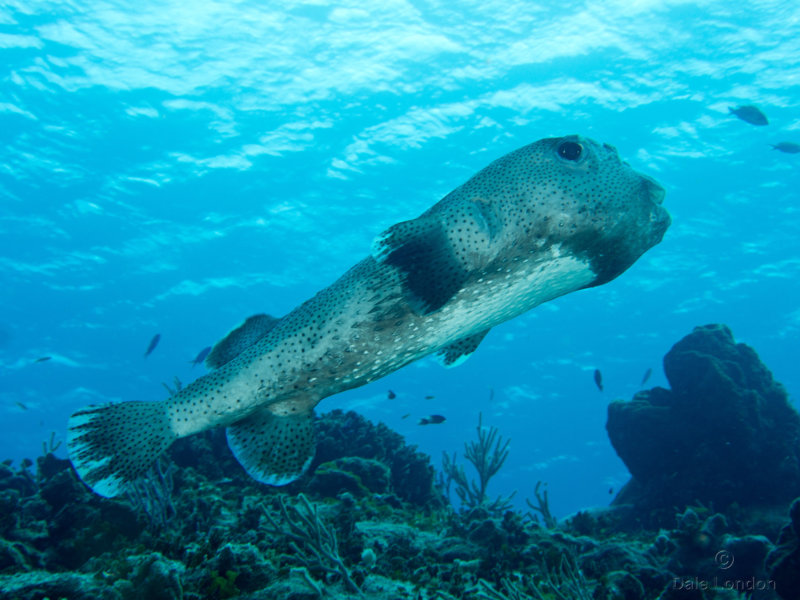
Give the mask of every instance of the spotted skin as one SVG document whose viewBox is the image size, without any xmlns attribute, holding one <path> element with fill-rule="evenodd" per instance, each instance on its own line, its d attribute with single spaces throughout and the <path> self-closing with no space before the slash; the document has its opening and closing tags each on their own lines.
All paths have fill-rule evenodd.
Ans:
<svg viewBox="0 0 800 600">
<path fill-rule="evenodd" d="M 248 472 L 260 481 L 280 485 L 299 477 L 312 458 L 311 416 L 313 407 L 325 397 L 374 381 L 422 357 L 437 351 L 452 363 L 471 353 L 490 328 L 560 295 L 610 281 L 631 266 L 644 252 L 660 241 L 671 220 L 661 204 L 664 189 L 620 160 L 614 148 L 577 136 L 540 140 L 496 160 L 416 219 L 394 225 L 376 239 L 372 254 L 354 266 L 339 279 L 275 323 L 264 335 L 234 358 L 158 405 L 169 430 L 148 448 L 216 426 L 227 426 L 229 445 Z M 115 463 L 114 435 L 104 431 L 105 411 L 134 403 L 78 412 L 83 435 L 70 445 L 70 455 L 82 479 L 102 495 L 114 495 L 148 467 L 152 452 L 122 465 Z M 91 465 L 105 465 L 93 474 Z"/>
<path fill-rule="evenodd" d="M 211 369 L 215 369 L 232 360 L 246 348 L 250 346 L 266 335 L 275 325 L 278 319 L 265 314 L 258 314 L 250 317 L 211 348 L 205 359 L 206 366 Z"/>
</svg>

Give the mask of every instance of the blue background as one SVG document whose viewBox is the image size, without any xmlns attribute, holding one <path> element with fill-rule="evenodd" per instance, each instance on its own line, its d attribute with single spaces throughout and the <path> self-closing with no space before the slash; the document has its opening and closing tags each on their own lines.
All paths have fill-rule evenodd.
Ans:
<svg viewBox="0 0 800 600">
<path fill-rule="evenodd" d="M 439 461 L 442 450 L 462 452 L 464 441 L 473 439 L 478 414 L 512 440 L 510 458 L 490 490 L 531 497 L 536 480 L 547 481 L 556 515 L 607 502 L 628 476 L 607 440 L 604 427 L 607 402 L 635 394 L 646 368 L 654 368 L 649 385 L 665 385 L 660 358 L 696 325 L 722 321 L 756 350 L 794 398 L 799 390 L 800 155 L 780 154 L 768 144 L 800 140 L 800 8 L 796 2 L 755 0 L 738 9 L 724 1 L 447 2 L 391 0 L 380 2 L 98 2 L 5 2 L 0 8 L 0 435 L 0 458 L 35 457 L 52 430 L 63 440 L 67 415 L 88 403 L 166 397 L 162 382 L 189 381 L 204 371 L 188 361 L 251 313 L 283 314 L 329 283 L 369 252 L 372 238 L 394 222 L 414 217 L 493 159 L 541 137 L 578 133 L 618 146 L 621 156 L 665 185 L 673 223 L 664 240 L 617 281 L 556 300 L 492 331 L 472 359 L 450 371 L 426 358 L 372 385 L 323 401 L 317 409 L 351 408 L 390 425 Z M 728 114 L 728 106 L 753 103 L 769 115 L 769 127 L 754 127 Z M 419 428 L 417 418 L 433 413 L 448 416 L 443 425 Z M 591 378 L 595 367 L 603 371 L 607 391 L 599 394 Z M 162 340 L 148 360 L 141 357 L 155 332 Z"/>
</svg>

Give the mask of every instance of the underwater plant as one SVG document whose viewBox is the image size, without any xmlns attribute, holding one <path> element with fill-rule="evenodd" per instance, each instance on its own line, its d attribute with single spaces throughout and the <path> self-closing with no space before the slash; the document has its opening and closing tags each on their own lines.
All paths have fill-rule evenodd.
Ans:
<svg viewBox="0 0 800 600">
<path fill-rule="evenodd" d="M 146 474 L 128 485 L 126 494 L 133 507 L 137 508 L 148 517 L 148 526 L 153 532 L 167 529 L 170 518 L 176 516 L 176 511 L 172 498 L 172 493 L 174 488 L 173 473 L 175 469 L 174 464 L 163 459 L 158 459 Z"/>
<path fill-rule="evenodd" d="M 537 481 L 534 492 L 537 502 L 536 506 L 530 500 L 526 498 L 527 505 L 533 510 L 539 513 L 546 528 L 551 529 L 555 528 L 557 524 L 557 520 L 552 514 L 549 507 L 548 491 L 544 489 L 541 495 L 539 491 L 543 484 L 543 481 Z M 531 520 L 535 522 L 539 522 L 539 516 L 529 513 L 528 515 Z"/>
<path fill-rule="evenodd" d="M 481 578 L 476 589 L 478 599 L 484 600 L 593 600 L 592 587 L 579 568 L 575 557 L 565 554 L 561 558 L 558 567 L 549 567 L 544 569 L 542 581 L 538 583 L 531 579 L 527 581 L 523 578 L 518 581 L 513 581 L 508 578 L 502 578 L 501 583 L 504 593 L 498 590 L 490 583 Z"/>
<path fill-rule="evenodd" d="M 510 509 L 510 501 L 516 492 L 504 497 L 500 496 L 489 504 L 487 500 L 487 490 L 489 482 L 503 465 L 509 454 L 510 439 L 505 441 L 494 426 L 487 429 L 482 428 L 482 415 L 480 412 L 477 428 L 477 441 L 465 443 L 465 457 L 474 467 L 478 475 L 478 482 L 468 479 L 462 466 L 456 464 L 456 452 L 451 459 L 445 451 L 442 466 L 445 475 L 444 488 L 448 497 L 451 481 L 456 483 L 455 491 L 463 507 L 470 509 L 482 506 L 491 512 L 499 513 Z"/>
<path fill-rule="evenodd" d="M 361 594 L 360 588 L 352 579 L 338 551 L 338 543 L 334 529 L 325 525 L 319 516 L 317 508 L 301 492 L 298 496 L 298 505 L 287 505 L 282 496 L 278 496 L 281 518 L 280 524 L 265 507 L 264 511 L 271 534 L 285 538 L 294 553 L 294 557 L 302 562 L 305 567 L 339 576 L 350 591 Z"/>
</svg>

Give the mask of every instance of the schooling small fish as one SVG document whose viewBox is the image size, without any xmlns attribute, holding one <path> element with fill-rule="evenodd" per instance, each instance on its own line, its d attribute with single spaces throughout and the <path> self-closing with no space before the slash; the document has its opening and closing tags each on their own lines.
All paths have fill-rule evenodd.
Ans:
<svg viewBox="0 0 800 600">
<path fill-rule="evenodd" d="M 208 346 L 201 350 L 193 360 L 189 361 L 192 365 L 192 369 L 197 365 L 202 363 L 211 351 L 212 347 Z"/>
<path fill-rule="evenodd" d="M 154 350 L 158 344 L 160 340 L 160 334 L 156 334 L 151 340 L 149 345 L 144 355 L 144 358 L 147 358 Z"/>
<path fill-rule="evenodd" d="M 764 126 L 768 125 L 768 120 L 764 113 L 756 107 L 751 105 L 745 105 L 734 108 L 729 106 L 729 112 L 742 120 L 753 125 L 760 126 Z"/>
<path fill-rule="evenodd" d="M 18 402 L 18 401 L 14 403 L 21 409 L 25 411 L 29 410 L 28 409 L 28 407 L 24 404 L 22 402 Z"/>
<path fill-rule="evenodd" d="M 395 399 L 396 398 L 396 394 L 391 390 L 388 390 L 387 395 L 388 399 L 391 400 Z"/>
<path fill-rule="evenodd" d="M 443 423 L 446 419 L 443 415 L 431 415 L 430 416 L 421 418 L 418 423 L 418 425 L 422 425 L 437 424 Z"/>
<path fill-rule="evenodd" d="M 433 395 L 427 395 L 426 397 L 425 395 L 425 400 L 430 400 L 435 399 L 435 396 Z"/>
<path fill-rule="evenodd" d="M 408 413 L 404 414 L 401 418 L 402 419 L 408 419 L 406 418 L 410 417 L 410 413 Z"/>
<path fill-rule="evenodd" d="M 640 384 L 640 386 L 644 386 L 652 375 L 652 368 L 648 368 L 645 372 Z"/>
<path fill-rule="evenodd" d="M 772 145 L 772 149 L 778 150 L 785 153 L 794 154 L 800 153 L 800 145 L 792 142 L 780 142 L 777 144 Z"/>
<path fill-rule="evenodd" d="M 45 356 L 37 358 L 34 362 L 36 363 L 40 363 L 48 361 L 52 359 L 52 357 L 50 356 Z"/>
<path fill-rule="evenodd" d="M 611 488 L 609 488 L 608 493 L 610 495 L 612 495 L 614 491 L 613 487 Z"/>
<path fill-rule="evenodd" d="M 597 368 L 594 372 L 594 381 L 597 387 L 601 392 L 604 390 L 603 385 L 603 380 L 601 371 Z"/>
</svg>

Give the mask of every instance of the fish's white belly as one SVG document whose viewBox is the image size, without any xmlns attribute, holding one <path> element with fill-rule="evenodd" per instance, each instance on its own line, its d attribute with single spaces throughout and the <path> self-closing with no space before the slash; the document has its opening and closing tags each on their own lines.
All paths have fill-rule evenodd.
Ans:
<svg viewBox="0 0 800 600">
<path fill-rule="evenodd" d="M 487 271 L 482 278 L 472 282 L 460 291 L 441 309 L 430 315 L 413 317 L 396 329 L 378 333 L 364 332 L 349 350 L 359 358 L 349 362 L 347 371 L 339 373 L 337 379 L 343 389 L 375 380 L 413 361 L 423 357 L 466 337 L 479 333 L 521 314 L 540 304 L 585 286 L 594 280 L 595 274 L 587 263 L 568 255 L 561 255 L 556 248 L 548 259 L 519 259 L 512 268 L 499 271 Z M 335 385 L 327 393 L 342 391 Z"/>
<path fill-rule="evenodd" d="M 474 284 L 461 290 L 441 311 L 432 328 L 438 339 L 442 340 L 438 347 L 446 345 L 467 336 L 483 331 L 517 316 L 545 302 L 588 285 L 597 277 L 588 263 L 554 249 L 552 258 L 545 260 L 522 259 L 511 268 L 487 273 Z"/>
</svg>

